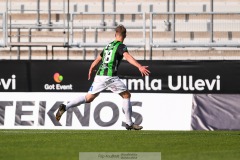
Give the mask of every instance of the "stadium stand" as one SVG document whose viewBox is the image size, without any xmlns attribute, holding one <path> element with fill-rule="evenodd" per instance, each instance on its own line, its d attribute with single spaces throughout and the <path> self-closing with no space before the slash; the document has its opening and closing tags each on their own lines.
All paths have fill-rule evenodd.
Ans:
<svg viewBox="0 0 240 160">
<path fill-rule="evenodd" d="M 226 1 L 228 0 L 198 0 L 194 1 L 186 0 L 125 0 L 121 1 L 111 0 L 39 0 L 34 1 L 30 0 L 2 0 L 0 3 L 0 47 L 0 59 L 93 59 L 106 43 L 114 39 L 113 28 L 118 24 L 124 24 L 128 30 L 128 34 L 125 43 L 128 45 L 131 52 L 137 59 L 199 59 L 240 59 L 239 49 L 240 29 L 240 2 L 237 0 Z M 3 16 L 7 14 L 7 21 Z"/>
</svg>

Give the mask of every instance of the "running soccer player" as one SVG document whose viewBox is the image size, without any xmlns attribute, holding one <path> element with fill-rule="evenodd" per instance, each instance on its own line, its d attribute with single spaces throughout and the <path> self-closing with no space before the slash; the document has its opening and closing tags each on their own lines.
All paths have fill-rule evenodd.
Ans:
<svg viewBox="0 0 240 160">
<path fill-rule="evenodd" d="M 136 61 L 129 53 L 127 47 L 123 42 L 126 37 L 126 28 L 122 25 L 118 25 L 115 30 L 115 40 L 107 45 L 103 50 L 97 57 L 93 62 L 90 67 L 88 76 L 88 80 L 90 80 L 93 70 L 101 61 L 101 64 L 96 74 L 93 82 L 88 92 L 85 96 L 81 95 L 81 96 L 65 105 L 61 104 L 56 114 L 56 120 L 59 121 L 64 112 L 70 108 L 78 106 L 82 104 L 91 102 L 98 96 L 100 92 L 106 89 L 110 89 L 114 93 L 119 94 L 123 99 L 123 110 L 125 114 L 126 120 L 126 129 L 129 130 L 133 129 L 134 130 L 141 130 L 143 127 L 133 123 L 132 120 L 132 107 L 130 101 L 131 94 L 127 89 L 126 85 L 121 81 L 117 75 L 118 68 L 123 58 L 124 57 L 129 63 L 138 68 L 142 76 L 147 76 L 151 73 L 147 68 L 149 66 L 143 66 Z"/>
</svg>

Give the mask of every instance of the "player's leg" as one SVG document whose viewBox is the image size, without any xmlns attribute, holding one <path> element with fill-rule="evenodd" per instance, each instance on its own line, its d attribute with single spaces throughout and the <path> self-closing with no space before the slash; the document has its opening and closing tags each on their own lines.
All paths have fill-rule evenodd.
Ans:
<svg viewBox="0 0 240 160">
<path fill-rule="evenodd" d="M 118 94 L 123 98 L 123 109 L 126 119 L 126 129 L 129 130 L 133 129 L 136 130 L 140 130 L 144 127 L 134 124 L 132 121 L 132 108 L 130 100 L 131 96 L 130 92 L 127 90 Z"/>
<path fill-rule="evenodd" d="M 80 96 L 66 104 L 66 110 L 69 110 L 67 109 L 72 108 L 80 105 L 85 103 L 89 103 L 93 101 L 99 94 L 100 93 L 92 94 L 88 93 L 84 96 Z"/>
<path fill-rule="evenodd" d="M 119 94 L 123 99 L 123 107 L 122 105 L 123 109 L 126 119 L 126 124 L 130 126 L 133 124 L 131 117 L 132 113 L 132 107 L 130 102 L 130 98 L 131 96 L 130 92 L 126 90 L 126 91 L 123 92 Z"/>
<path fill-rule="evenodd" d="M 70 108 L 72 108 L 80 105 L 85 103 L 89 103 L 93 101 L 99 94 L 100 92 L 106 88 L 106 86 L 104 84 L 104 78 L 103 81 L 101 76 L 96 76 L 93 83 L 92 84 L 87 94 L 83 96 L 84 95 L 82 95 L 71 101 L 65 105 L 66 104 L 61 104 L 56 114 L 56 119 L 59 121 L 64 112 Z"/>
<path fill-rule="evenodd" d="M 131 96 L 130 92 L 128 91 L 126 85 L 118 78 L 120 77 L 111 77 L 113 78 L 109 81 L 112 83 L 109 83 L 108 87 L 112 92 L 117 93 L 123 98 L 123 109 L 126 119 L 126 129 L 130 130 L 131 129 L 140 130 L 144 127 L 136 125 L 132 121 L 132 108 L 130 100 Z"/>
<path fill-rule="evenodd" d="M 92 94 L 88 93 L 84 96 L 82 95 L 74 99 L 65 105 L 66 104 L 60 104 L 59 108 L 56 114 L 56 120 L 58 120 L 59 121 L 64 112 L 68 110 L 70 108 L 76 107 L 80 105 L 85 103 L 89 103 L 93 101 L 99 94 L 100 93 Z"/>
</svg>

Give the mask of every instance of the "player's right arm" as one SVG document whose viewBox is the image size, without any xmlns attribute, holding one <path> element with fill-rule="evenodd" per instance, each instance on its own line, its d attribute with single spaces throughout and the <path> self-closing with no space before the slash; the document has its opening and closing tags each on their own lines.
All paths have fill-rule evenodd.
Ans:
<svg viewBox="0 0 240 160">
<path fill-rule="evenodd" d="M 138 61 L 134 59 L 128 52 L 124 52 L 123 55 L 126 60 L 131 64 L 138 68 L 142 75 L 143 76 L 147 76 L 151 73 L 150 72 L 147 68 L 149 67 L 147 66 L 142 66 L 141 64 L 137 62 Z"/>
<path fill-rule="evenodd" d="M 97 66 L 102 59 L 101 55 L 98 55 L 97 57 L 92 63 L 89 70 L 88 76 L 88 80 L 90 80 L 93 69 Z"/>
</svg>

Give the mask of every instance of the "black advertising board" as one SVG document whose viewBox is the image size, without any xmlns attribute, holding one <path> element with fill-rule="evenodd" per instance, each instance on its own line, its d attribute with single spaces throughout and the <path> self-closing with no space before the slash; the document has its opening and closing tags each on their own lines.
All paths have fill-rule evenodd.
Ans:
<svg viewBox="0 0 240 160">
<path fill-rule="evenodd" d="M 91 81 L 88 81 L 88 71 L 92 61 L 32 61 L 30 67 L 31 65 L 31 78 L 32 82 L 31 89 L 34 92 L 83 92 L 87 92 L 91 84 Z"/>
<path fill-rule="evenodd" d="M 15 91 L 28 92 L 29 90 L 30 79 L 28 70 L 29 68 L 27 63 L 23 61 L 0 61 L 0 92 L 10 92 Z"/>
<path fill-rule="evenodd" d="M 138 61 L 143 65 L 149 66 L 151 73 L 149 77 L 142 77 L 137 68 L 124 61 L 120 64 L 118 75 L 128 87 L 131 92 L 146 93 L 240 93 L 240 61 L 163 61 L 157 60 L 155 61 Z M 0 66 L 0 92 L 87 92 L 90 87 L 94 77 L 94 74 L 89 82 L 88 78 L 88 71 L 92 61 L 75 60 L 67 61 L 62 60 L 56 61 L 36 61 L 1 61 Z"/>
<path fill-rule="evenodd" d="M 240 93 L 240 89 L 236 89 L 240 87 L 239 79 L 240 81 L 240 61 L 139 61 L 143 65 L 148 66 L 151 73 L 149 78 L 142 78 L 145 86 L 139 86 L 137 92 L 162 93 Z M 133 89 L 132 92 L 135 92 L 134 87 L 135 82 L 132 82 L 132 80 L 139 78 L 139 72 L 136 68 L 132 67 L 127 63 L 123 63 L 123 67 L 128 69 L 120 70 L 119 75 L 120 77 L 127 78 L 127 82 L 128 88 Z"/>
</svg>

